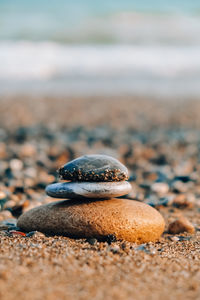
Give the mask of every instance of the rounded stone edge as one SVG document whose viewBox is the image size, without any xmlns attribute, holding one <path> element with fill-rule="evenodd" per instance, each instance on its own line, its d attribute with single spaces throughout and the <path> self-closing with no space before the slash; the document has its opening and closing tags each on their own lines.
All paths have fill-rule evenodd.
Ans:
<svg viewBox="0 0 200 300">
<path fill-rule="evenodd" d="M 154 211 L 155 216 L 157 220 L 156 221 L 151 228 L 146 227 L 146 232 L 140 236 L 136 237 L 132 232 L 127 230 L 123 233 L 116 231 L 112 228 L 113 224 L 110 224 L 112 230 L 108 231 L 105 236 L 105 234 L 88 234 L 88 231 L 83 233 L 75 234 L 68 233 L 67 230 L 54 230 L 50 229 L 43 230 L 42 225 L 49 220 L 49 215 L 48 217 L 49 212 L 52 208 L 55 205 L 61 208 L 62 210 L 62 206 L 68 206 L 68 201 L 59 201 L 37 207 L 30 210 L 25 213 L 19 217 L 17 224 L 18 227 L 27 232 L 35 230 L 40 231 L 46 234 L 53 236 L 57 235 L 66 236 L 70 238 L 80 239 L 85 238 L 90 238 L 91 236 L 100 240 L 108 235 L 114 235 L 117 240 L 127 240 L 127 241 L 139 244 L 144 243 L 158 241 L 164 231 L 165 226 L 165 222 L 163 216 L 155 209 L 144 203 L 139 203 L 143 205 L 148 206 L 151 211 Z M 43 221 L 39 220 L 35 223 L 35 217 L 34 212 L 38 212 L 38 209 L 43 210 L 42 214 L 44 218 Z M 127 199 L 114 199 L 119 201 L 123 200 L 128 201 L 134 201 Z M 93 202 L 98 203 L 99 199 L 95 201 L 88 201 L 88 203 Z M 52 220 L 52 216 L 50 217 L 51 222 L 57 222 L 54 220 Z M 73 200 L 68 200 L 72 203 L 74 203 Z M 75 205 L 78 205 L 77 201 Z M 110 199 L 106 201 L 111 201 Z M 97 223 L 97 228 L 99 225 Z M 48 207 L 48 210 L 45 208 Z M 80 204 L 83 202 L 79 202 Z"/>
<path fill-rule="evenodd" d="M 63 166 L 58 169 L 58 173 L 61 179 L 65 180 L 76 181 L 92 181 L 97 182 L 104 181 L 102 182 L 121 181 L 128 180 L 129 176 L 129 172 L 126 166 L 124 165 L 119 161 L 117 159 L 107 155 L 102 155 L 98 154 L 96 155 L 85 155 L 77 158 L 71 161 L 70 161 Z M 79 169 L 75 166 L 70 166 L 74 163 L 79 160 L 89 157 L 93 157 L 95 156 L 99 157 L 101 156 L 106 158 L 111 161 L 116 163 L 119 167 L 120 168 L 111 169 L 113 168 L 108 168 L 98 174 L 95 174 L 95 172 L 91 170 L 90 172 L 86 172 L 85 170 Z M 67 167 L 72 169 L 70 171 L 66 170 Z"/>
<path fill-rule="evenodd" d="M 57 191 L 53 191 L 53 186 L 55 186 L 55 187 L 69 184 L 69 185 L 73 184 L 78 186 L 80 184 L 89 184 L 89 182 L 72 182 L 55 183 L 48 185 L 45 189 L 46 194 L 51 197 L 55 198 L 66 199 L 77 199 L 81 200 L 94 199 L 110 199 L 124 196 L 129 194 L 132 189 L 132 188 L 131 184 L 127 181 L 123 181 L 122 184 L 126 184 L 126 192 L 119 192 L 118 187 L 117 185 L 116 188 L 116 192 L 109 196 L 104 194 L 108 193 L 107 194 L 109 193 L 109 186 L 105 192 L 105 188 L 103 192 L 94 191 L 96 190 L 89 192 L 88 190 L 88 194 L 86 196 L 76 193 L 71 189 L 71 193 L 69 190 L 68 194 L 61 189 L 60 192 L 57 187 Z M 111 182 L 101 182 L 103 185 L 104 185 Z M 113 185 L 117 184 L 121 182 L 113 182 Z M 95 185 L 95 184 L 95 182 L 90 182 L 91 184 Z M 100 182 L 97 182 L 96 184 L 99 184 Z"/>
</svg>

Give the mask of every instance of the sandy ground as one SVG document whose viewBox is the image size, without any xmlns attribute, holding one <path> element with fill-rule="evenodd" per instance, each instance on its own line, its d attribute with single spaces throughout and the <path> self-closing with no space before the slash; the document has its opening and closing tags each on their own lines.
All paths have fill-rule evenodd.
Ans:
<svg viewBox="0 0 200 300">
<path fill-rule="evenodd" d="M 200 140 L 200 104 L 199 100 L 183 101 L 172 101 L 124 98 L 66 99 L 22 97 L 0 99 L 0 198 L 3 210 L 0 214 L 0 299 L 97 299 L 200 299 L 200 221 L 199 217 L 200 207 L 200 162 L 199 152 Z M 157 208 L 165 218 L 166 224 L 165 232 L 158 242 L 141 245 L 132 244 L 124 241 L 110 242 L 99 242 L 95 240 L 73 240 L 66 237 L 49 237 L 37 232 L 30 236 L 20 235 L 12 230 L 10 223 L 14 223 L 19 215 L 30 208 L 52 201 L 44 192 L 45 185 L 57 181 L 56 169 L 69 160 L 86 153 L 105 153 L 116 157 L 129 167 L 133 191 L 128 198 L 143 201 Z M 181 216 L 186 217 L 196 229 L 194 234 L 189 232 L 174 234 L 168 234 L 168 224 Z"/>
</svg>

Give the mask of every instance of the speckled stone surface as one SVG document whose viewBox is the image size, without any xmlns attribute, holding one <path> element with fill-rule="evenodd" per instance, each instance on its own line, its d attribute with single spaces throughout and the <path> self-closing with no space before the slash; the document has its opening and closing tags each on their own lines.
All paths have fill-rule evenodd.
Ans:
<svg viewBox="0 0 200 300">
<path fill-rule="evenodd" d="M 59 174 L 62 179 L 73 181 L 96 181 L 94 182 L 101 181 L 120 181 L 128 179 L 128 172 L 127 168 L 116 159 L 112 157 L 105 155 L 85 155 L 69 162 L 59 169 Z"/>
<path fill-rule="evenodd" d="M 49 196 L 57 198 L 72 199 L 86 199 L 90 198 L 97 199 L 108 199 L 110 198 L 122 196 L 128 194 L 131 190 L 132 188 L 130 183 L 126 181 L 121 181 L 123 182 L 96 182 L 98 183 L 92 182 L 70 182 L 58 183 L 52 184 L 47 186 L 46 191 L 46 192 Z"/>
<path fill-rule="evenodd" d="M 32 231 L 36 230 L 53 235 L 61 235 L 78 238 L 86 238 L 90 237 L 101 238 L 109 235 L 113 235 L 118 239 L 122 239 L 133 242 L 140 243 L 144 243 L 157 240 L 163 232 L 165 224 L 164 219 L 158 211 L 146 204 L 131 200 L 114 198 L 109 200 L 102 200 L 82 202 L 75 200 L 71 200 L 55 202 L 45 205 L 40 206 L 28 211 L 19 217 L 17 226 L 26 231 Z"/>
</svg>

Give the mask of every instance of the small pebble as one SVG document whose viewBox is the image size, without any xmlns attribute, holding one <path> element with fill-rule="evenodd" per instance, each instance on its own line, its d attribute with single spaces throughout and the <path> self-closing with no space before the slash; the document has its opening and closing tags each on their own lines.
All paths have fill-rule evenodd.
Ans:
<svg viewBox="0 0 200 300">
<path fill-rule="evenodd" d="M 22 170 L 23 166 L 23 162 L 21 160 L 17 159 L 12 159 L 10 162 L 10 168 L 15 171 L 19 171 Z"/>
<path fill-rule="evenodd" d="M 177 193 L 183 193 L 187 192 L 187 188 L 188 189 L 186 184 L 181 181 L 174 181 L 172 184 L 172 190 Z"/>
<path fill-rule="evenodd" d="M 117 241 L 117 239 L 115 235 L 114 234 L 110 234 L 106 236 L 105 237 L 105 241 L 110 245 L 112 243 Z"/>
<path fill-rule="evenodd" d="M 27 233 L 28 237 L 41 238 L 42 238 L 46 237 L 44 233 L 37 231 L 34 231 Z"/>
<path fill-rule="evenodd" d="M 181 181 L 185 183 L 188 183 L 186 182 L 193 180 L 189 177 L 191 176 L 184 175 L 182 176 L 177 176 L 173 179 L 176 180 Z"/>
<path fill-rule="evenodd" d="M 26 237 L 30 237 L 34 236 L 34 235 L 36 231 L 32 231 L 28 233 L 26 233 Z"/>
<path fill-rule="evenodd" d="M 0 211 L 0 221 L 1 221 L 12 218 L 13 217 L 10 211 L 6 210 L 2 211 Z"/>
<path fill-rule="evenodd" d="M 9 228 L 9 226 L 7 225 L 1 225 L 0 223 L 0 231 L 8 230 Z"/>
<path fill-rule="evenodd" d="M 150 206 L 158 208 L 158 207 L 162 207 L 162 206 L 166 207 L 170 205 L 170 199 L 166 197 L 164 197 L 162 198 L 158 199 L 160 200 L 156 199 L 152 199 L 151 197 L 150 201 L 149 201 L 146 203 L 150 205 Z"/>
<path fill-rule="evenodd" d="M 10 218 L 8 219 L 4 219 L 6 220 L 2 221 L 2 224 L 10 226 L 16 226 L 17 222 L 18 221 L 14 218 Z"/>
<path fill-rule="evenodd" d="M 151 190 L 156 193 L 160 195 L 164 195 L 169 191 L 169 187 L 167 183 L 160 182 L 156 182 L 151 186 Z"/>
<path fill-rule="evenodd" d="M 20 235 L 24 237 L 26 237 L 26 234 L 25 233 L 20 231 L 11 230 L 10 229 L 9 234 L 16 235 Z"/>
<path fill-rule="evenodd" d="M 7 196 L 5 192 L 1 191 L 0 192 L 0 211 L 4 208 L 7 201 Z"/>
<path fill-rule="evenodd" d="M 95 245 L 97 243 L 97 239 L 93 238 L 88 239 L 86 241 L 91 245 Z"/>
<path fill-rule="evenodd" d="M 178 236 L 179 240 L 182 241 L 187 241 L 191 240 L 192 237 L 190 236 Z"/>
<path fill-rule="evenodd" d="M 142 244 L 136 248 L 134 249 L 138 251 L 143 251 L 148 254 L 150 254 L 150 253 L 149 249 L 146 248 L 146 244 Z"/>
<path fill-rule="evenodd" d="M 117 245 L 112 246 L 110 247 L 110 251 L 114 254 L 121 252 L 120 251 L 120 247 Z"/>
<path fill-rule="evenodd" d="M 174 207 L 185 209 L 183 208 L 189 208 L 189 209 L 194 207 L 194 200 L 193 202 L 191 198 L 190 202 L 188 198 L 187 200 L 187 196 L 185 194 L 182 194 L 178 195 L 174 198 L 172 203 Z"/>
<path fill-rule="evenodd" d="M 179 241 L 179 237 L 175 236 L 171 236 L 173 237 L 169 237 L 170 240 L 175 242 Z"/>
<path fill-rule="evenodd" d="M 26 144 L 24 144 L 21 148 L 20 155 L 23 157 L 32 157 L 36 154 L 36 150 L 35 146 L 32 145 L 28 143 Z"/>
<path fill-rule="evenodd" d="M 1 191 L 0 192 L 0 200 L 1 200 L 5 199 L 7 195 L 6 194 L 5 192 Z"/>
<path fill-rule="evenodd" d="M 194 233 L 195 231 L 195 229 L 191 222 L 186 218 L 184 217 L 180 217 L 180 218 L 169 224 L 168 231 L 171 234 L 178 234 L 184 232 Z"/>
</svg>

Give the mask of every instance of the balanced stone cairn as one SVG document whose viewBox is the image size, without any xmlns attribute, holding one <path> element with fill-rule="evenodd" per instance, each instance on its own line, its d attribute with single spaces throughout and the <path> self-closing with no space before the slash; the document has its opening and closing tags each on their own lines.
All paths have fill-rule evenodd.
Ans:
<svg viewBox="0 0 200 300">
<path fill-rule="evenodd" d="M 54 202 L 31 209 L 22 215 L 18 220 L 17 226 L 26 231 L 32 231 L 37 230 L 52 235 L 63 235 L 75 238 L 95 238 L 102 240 L 109 236 L 113 236 L 117 239 L 124 239 L 132 242 L 143 243 L 157 240 L 163 232 L 165 224 L 163 218 L 158 211 L 146 204 L 140 202 L 127 199 L 115 198 L 120 196 L 127 195 L 131 190 L 131 186 L 128 181 L 128 171 L 126 167 L 117 160 L 109 156 L 103 155 L 87 155 L 76 159 L 66 164 L 58 170 L 60 177 L 67 182 L 64 182 L 47 185 L 46 192 L 49 196 L 66 200 Z"/>
</svg>

